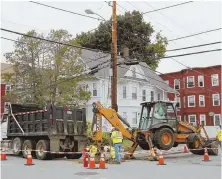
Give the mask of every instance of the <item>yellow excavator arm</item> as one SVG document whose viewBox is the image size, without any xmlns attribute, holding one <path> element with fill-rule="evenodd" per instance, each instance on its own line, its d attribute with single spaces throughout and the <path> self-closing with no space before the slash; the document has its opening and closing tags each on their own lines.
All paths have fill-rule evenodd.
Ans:
<svg viewBox="0 0 222 179">
<path fill-rule="evenodd" d="M 134 152 L 138 145 L 136 142 L 135 138 L 136 136 L 136 131 L 130 131 L 126 129 L 128 128 L 124 126 L 124 124 L 130 128 L 130 127 L 129 123 L 122 118 L 116 111 L 111 108 L 104 108 L 99 101 L 95 103 L 93 103 L 93 111 L 94 115 L 93 116 L 92 129 L 91 127 L 92 134 L 92 138 L 95 142 L 96 140 L 99 146 L 100 145 L 102 141 L 102 132 L 103 134 L 102 127 L 102 117 L 104 117 L 112 126 L 113 127 L 117 128 L 122 134 L 125 137 L 133 142 L 132 146 L 131 147 L 128 151 L 128 153 L 124 157 L 128 159 L 132 157 Z"/>
<path fill-rule="evenodd" d="M 92 139 L 96 141 L 101 141 L 102 139 L 102 117 L 104 117 L 112 126 L 113 127 L 117 128 L 122 134 L 124 136 L 129 139 L 129 140 L 134 141 L 134 135 L 131 134 L 124 126 L 124 124 L 130 127 L 130 125 L 125 121 L 123 121 L 123 120 L 119 114 L 114 110 L 111 108 L 104 108 L 99 101 L 95 103 L 93 103 L 93 108 L 94 116 L 92 124 Z"/>
</svg>

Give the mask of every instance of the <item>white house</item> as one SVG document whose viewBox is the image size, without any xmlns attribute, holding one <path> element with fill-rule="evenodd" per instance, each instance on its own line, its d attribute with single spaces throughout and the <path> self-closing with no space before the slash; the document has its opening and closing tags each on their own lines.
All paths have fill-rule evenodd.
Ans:
<svg viewBox="0 0 222 179">
<path fill-rule="evenodd" d="M 167 100 L 167 93 L 178 93 L 174 89 L 170 88 L 163 80 L 144 63 L 139 63 L 141 64 L 128 66 L 124 65 L 118 66 L 118 87 L 117 91 L 118 105 L 118 113 L 130 123 L 131 127 L 137 127 L 139 123 L 140 114 L 141 110 L 140 103 L 144 101 L 163 100 Z M 86 105 L 87 112 L 86 116 L 88 120 L 92 120 L 93 115 L 92 108 L 92 103 L 98 101 L 105 107 L 111 107 L 111 84 L 110 71 L 109 66 L 100 70 L 94 75 L 95 79 L 86 82 L 88 87 L 87 89 L 91 91 L 93 97 L 88 102 L 87 107 Z M 81 58 L 87 67 L 92 67 L 103 62 L 110 61 L 110 55 L 108 55 L 86 50 L 82 50 Z M 93 60 L 97 58 L 99 60 Z"/>
</svg>

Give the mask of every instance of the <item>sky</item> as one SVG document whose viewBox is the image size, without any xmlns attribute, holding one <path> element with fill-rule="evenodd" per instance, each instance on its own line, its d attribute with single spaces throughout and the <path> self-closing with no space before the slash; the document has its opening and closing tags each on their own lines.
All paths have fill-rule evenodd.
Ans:
<svg viewBox="0 0 222 179">
<path fill-rule="evenodd" d="M 75 37 L 78 33 L 89 31 L 99 26 L 100 21 L 93 19 L 72 14 L 41 6 L 28 1 L 22 1 L 18 2 L 14 1 L 1 1 L 1 27 L 7 29 L 23 33 L 33 29 L 40 33 L 47 34 L 52 29 L 65 29 Z M 144 15 L 144 20 L 151 23 L 156 33 L 159 32 L 168 39 L 172 39 L 185 36 L 192 34 L 214 29 L 221 28 L 221 1 L 195 1 L 183 5 L 154 12 Z M 173 60 L 169 58 L 161 60 L 157 71 L 164 73 L 178 71 L 185 68 L 184 65 L 190 67 L 203 67 L 221 64 L 221 51 L 188 56 L 177 57 Z M 40 2 L 42 3 L 63 9 L 86 15 L 85 9 L 90 9 L 97 13 L 106 19 L 109 19 L 112 13 L 112 8 L 104 1 L 42 1 Z M 145 1 L 117 1 L 117 14 L 122 14 L 126 11 L 140 10 L 141 12 L 145 12 L 165 7 L 184 2 L 186 1 L 154 1 L 149 0 Z M 173 49 L 221 41 L 221 30 L 212 32 L 192 37 L 170 42 L 167 47 L 168 50 Z M 168 56 L 222 48 L 221 44 L 217 44 L 208 46 L 190 49 L 165 53 Z M 1 39 L 1 62 L 5 62 L 4 53 L 13 51 L 13 42 Z M 1 37 L 16 39 L 20 36 L 10 33 L 1 31 Z M 93 17 L 98 17 L 95 15 L 90 15 Z M 178 61 L 183 64 L 180 64 L 174 60 Z"/>
</svg>

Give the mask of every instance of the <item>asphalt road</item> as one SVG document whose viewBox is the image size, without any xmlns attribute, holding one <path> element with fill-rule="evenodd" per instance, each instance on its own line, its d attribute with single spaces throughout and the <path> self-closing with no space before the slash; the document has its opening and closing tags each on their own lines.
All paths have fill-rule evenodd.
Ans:
<svg viewBox="0 0 222 179">
<path fill-rule="evenodd" d="M 106 165 L 108 169 L 87 169 L 83 168 L 83 165 L 74 160 L 68 160 L 64 159 L 48 161 L 41 161 L 33 158 L 33 163 L 36 165 L 30 166 L 25 166 L 26 159 L 18 157 L 12 156 L 13 155 L 7 156 L 7 161 L 1 161 L 1 175 L 2 179 L 71 179 L 121 179 L 125 178 L 130 179 L 163 179 L 161 178 L 170 179 L 211 179 L 209 178 L 217 179 L 221 179 L 221 150 L 220 155 L 216 156 L 210 156 L 210 161 L 206 162 L 202 161 L 204 156 L 195 155 L 188 153 L 178 153 L 183 151 L 181 147 L 179 147 L 170 152 L 164 154 L 165 165 L 156 165 L 159 163 L 156 161 L 146 161 L 147 155 L 143 152 L 134 156 L 138 159 L 124 162 L 120 165 Z"/>
</svg>

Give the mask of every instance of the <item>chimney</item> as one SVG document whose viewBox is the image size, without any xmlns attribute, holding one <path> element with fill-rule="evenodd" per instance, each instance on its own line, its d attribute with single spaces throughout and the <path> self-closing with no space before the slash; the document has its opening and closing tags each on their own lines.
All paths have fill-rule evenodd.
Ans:
<svg viewBox="0 0 222 179">
<path fill-rule="evenodd" d="M 128 47 L 124 47 L 123 50 L 123 56 L 125 59 L 129 58 L 129 48 Z"/>
</svg>

